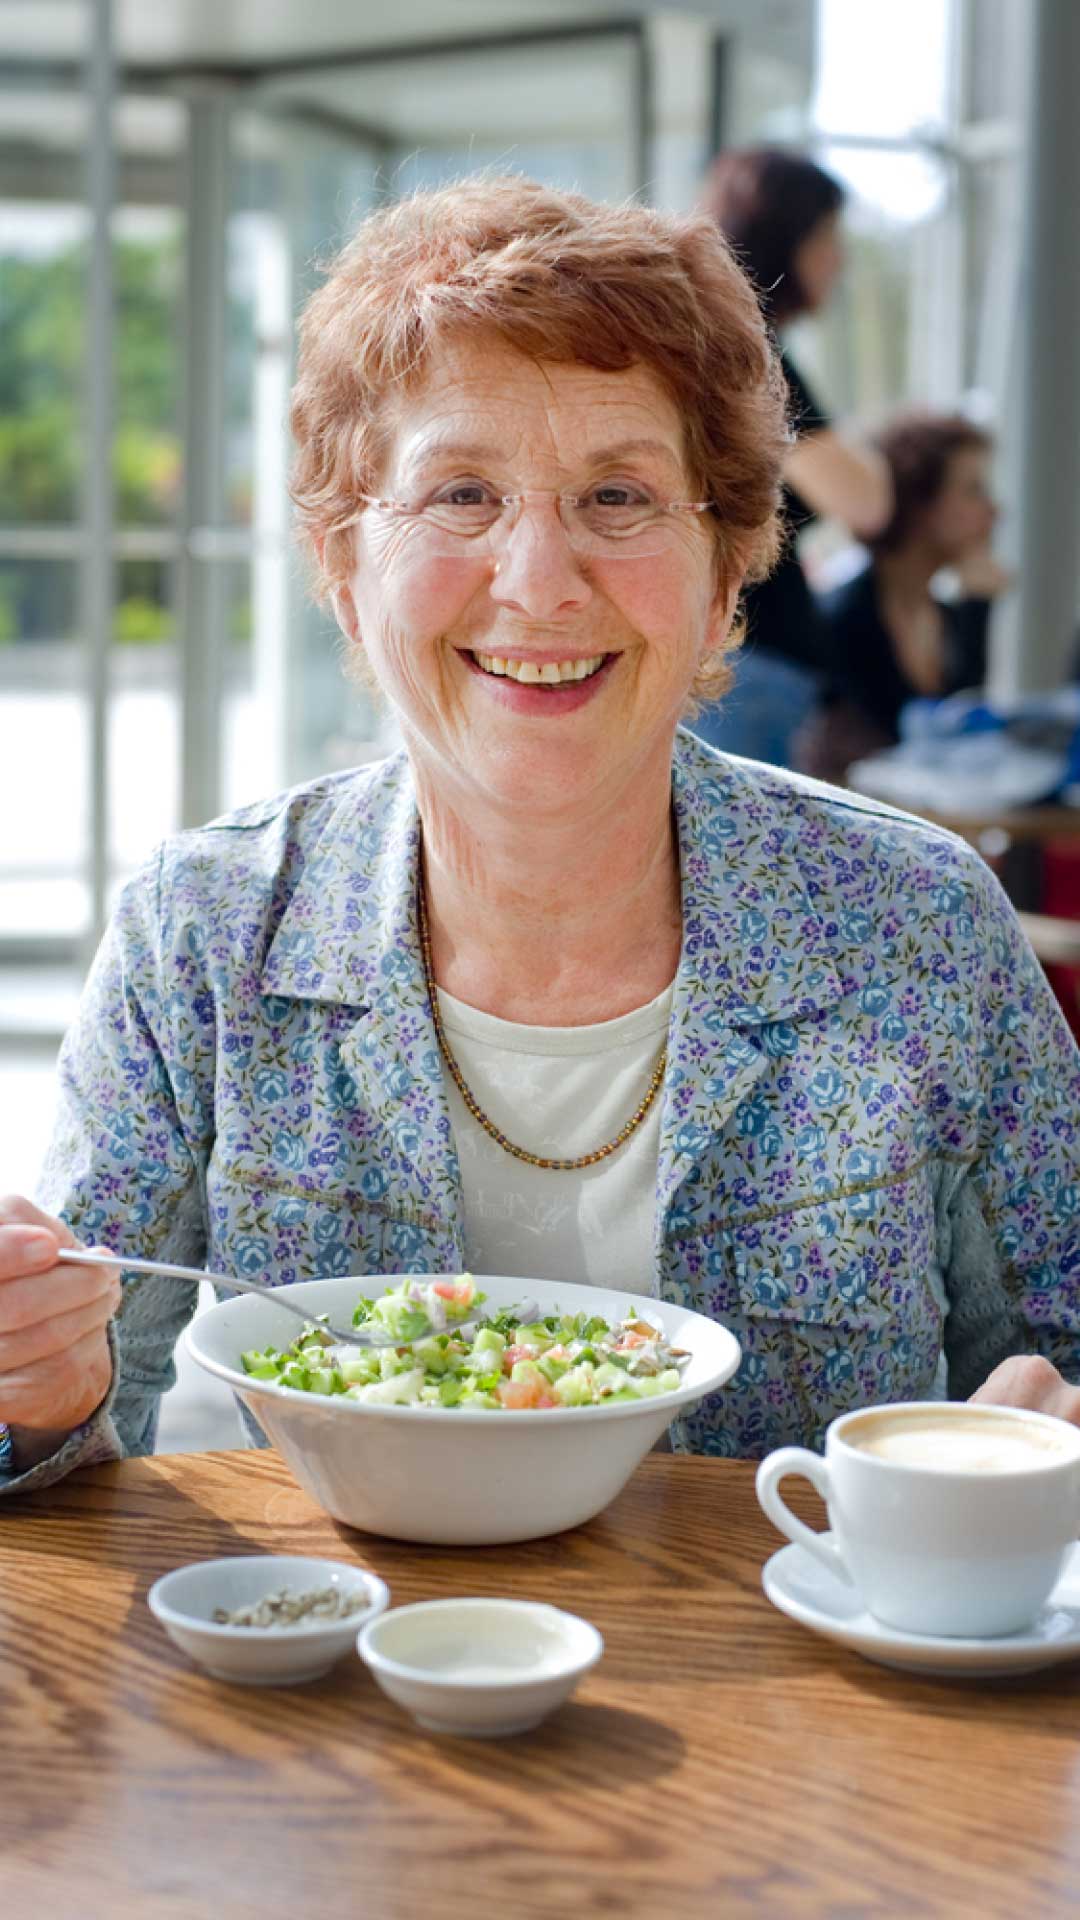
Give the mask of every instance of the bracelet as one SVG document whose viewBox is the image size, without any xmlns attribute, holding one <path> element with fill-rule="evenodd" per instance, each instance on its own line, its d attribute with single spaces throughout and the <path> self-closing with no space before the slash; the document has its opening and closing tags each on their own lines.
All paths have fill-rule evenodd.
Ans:
<svg viewBox="0 0 1080 1920">
<path fill-rule="evenodd" d="M 9 1427 L 4 1423 L 0 1421 L 0 1474 L 11 1473 L 14 1469 L 14 1447 Z"/>
</svg>

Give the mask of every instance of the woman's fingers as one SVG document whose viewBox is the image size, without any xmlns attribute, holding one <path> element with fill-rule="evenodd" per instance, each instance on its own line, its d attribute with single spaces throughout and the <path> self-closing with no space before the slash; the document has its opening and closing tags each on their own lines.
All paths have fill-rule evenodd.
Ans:
<svg viewBox="0 0 1080 1920">
<path fill-rule="evenodd" d="M 88 1418 L 107 1396 L 113 1367 L 104 1329 L 98 1326 L 61 1352 L 29 1363 L 10 1374 L 0 1374 L 0 1417 L 14 1429 L 47 1430 L 65 1434 Z"/>
<path fill-rule="evenodd" d="M 55 1265 L 60 1247 L 77 1245 L 75 1238 L 65 1223 L 46 1214 L 23 1196 L 9 1195 L 0 1200 L 0 1282 L 18 1279 L 25 1275 L 44 1272 Z"/>
<path fill-rule="evenodd" d="M 14 1428 L 68 1431 L 91 1413 L 107 1393 L 112 1368 L 105 1328 L 121 1303 L 119 1266 L 86 1267 L 67 1264 L 57 1258 L 62 1248 L 79 1244 L 64 1222 L 47 1215 L 20 1195 L 0 1199 L 0 1419 Z"/>
<path fill-rule="evenodd" d="M 1080 1389 L 1070 1385 L 1049 1361 L 1039 1355 L 1016 1355 L 1003 1361 L 971 1398 L 976 1402 L 1009 1406 L 1051 1414 L 1080 1425 Z"/>
<path fill-rule="evenodd" d="M 91 1334 L 104 1329 L 117 1310 L 120 1302 L 120 1285 L 117 1281 L 95 1298 L 14 1331 L 0 1329 L 0 1397 L 6 1378 L 40 1361 L 59 1356 Z"/>
<path fill-rule="evenodd" d="M 104 1299 L 119 1301 L 119 1268 L 112 1266 L 90 1267 L 56 1263 L 55 1254 L 47 1269 L 10 1278 L 0 1277 L 0 1336 L 18 1333 Z"/>
</svg>

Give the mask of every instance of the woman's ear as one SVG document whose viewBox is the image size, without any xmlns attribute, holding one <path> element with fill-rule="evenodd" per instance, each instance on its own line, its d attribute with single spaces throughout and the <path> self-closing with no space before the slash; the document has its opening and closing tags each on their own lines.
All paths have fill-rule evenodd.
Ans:
<svg viewBox="0 0 1080 1920">
<path fill-rule="evenodd" d="M 326 576 L 327 535 L 317 533 L 313 538 L 313 545 L 319 570 L 324 582 L 328 585 L 331 608 L 336 622 L 345 637 L 351 641 L 359 643 L 358 618 L 352 592 L 348 586 L 329 586 Z"/>
<path fill-rule="evenodd" d="M 359 623 L 354 599 L 351 590 L 347 585 L 331 590 L 330 600 L 333 613 L 336 621 L 343 634 L 349 641 L 360 645 Z"/>
<path fill-rule="evenodd" d="M 737 610 L 739 594 L 743 583 L 744 571 L 741 567 L 729 571 L 725 569 L 723 577 L 717 579 L 713 600 L 708 611 L 704 644 L 702 650 L 703 656 L 725 648 Z"/>
</svg>

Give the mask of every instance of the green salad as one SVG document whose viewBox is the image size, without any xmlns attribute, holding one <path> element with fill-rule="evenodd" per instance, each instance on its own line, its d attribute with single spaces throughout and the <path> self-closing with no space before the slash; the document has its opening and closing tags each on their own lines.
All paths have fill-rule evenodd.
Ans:
<svg viewBox="0 0 1080 1920">
<path fill-rule="evenodd" d="M 286 1349 L 247 1350 L 241 1360 L 248 1375 L 306 1392 L 341 1396 L 368 1404 L 503 1409 L 551 1409 L 631 1402 L 677 1389 L 689 1354 L 668 1344 L 661 1330 L 633 1315 L 613 1325 L 599 1315 L 554 1313 L 541 1317 L 532 1302 L 482 1315 L 485 1296 L 467 1273 L 453 1280 L 406 1279 L 376 1299 L 361 1299 L 352 1317 L 353 1325 L 382 1331 L 399 1346 L 350 1347 L 334 1338 L 316 1320 Z"/>
</svg>

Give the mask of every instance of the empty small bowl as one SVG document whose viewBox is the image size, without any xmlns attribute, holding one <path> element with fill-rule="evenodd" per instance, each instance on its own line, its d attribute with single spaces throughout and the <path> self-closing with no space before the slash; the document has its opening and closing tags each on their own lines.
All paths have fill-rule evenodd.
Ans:
<svg viewBox="0 0 1080 1920">
<path fill-rule="evenodd" d="M 380 1687 L 430 1731 L 477 1737 L 497 1737 L 529 1731 L 572 1694 L 581 1676 L 599 1660 L 604 1649 L 601 1634 L 586 1620 L 546 1604 L 493 1598 L 463 1598 L 420 1603 L 398 1608 L 365 1625 L 358 1636 L 358 1650 Z"/>
<path fill-rule="evenodd" d="M 390 1592 L 383 1581 L 364 1570 L 336 1561 L 290 1555 L 253 1555 L 194 1562 L 164 1575 L 148 1590 L 148 1605 L 172 1641 L 216 1678 L 247 1685 L 290 1685 L 324 1676 L 342 1655 L 355 1646 L 358 1625 L 369 1623 L 388 1606 Z M 217 1607 L 233 1612 L 287 1589 L 296 1595 L 332 1587 L 349 1596 L 362 1595 L 365 1610 L 343 1618 L 264 1627 L 239 1626 L 215 1622 L 212 1616 Z"/>
</svg>

